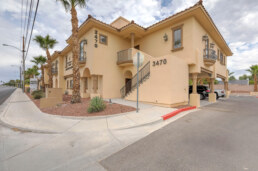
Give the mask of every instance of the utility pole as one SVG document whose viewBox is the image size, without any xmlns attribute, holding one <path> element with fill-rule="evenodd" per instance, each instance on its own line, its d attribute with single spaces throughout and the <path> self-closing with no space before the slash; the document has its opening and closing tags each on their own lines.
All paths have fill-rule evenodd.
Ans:
<svg viewBox="0 0 258 171">
<path fill-rule="evenodd" d="M 22 56 L 22 60 L 23 66 L 22 64 L 23 68 L 23 88 L 22 86 L 23 90 L 23 93 L 25 93 L 25 48 L 24 39 L 24 35 L 23 38 L 23 43 Z"/>
<path fill-rule="evenodd" d="M 19 88 L 22 88 L 22 67 L 21 66 L 19 67 L 20 73 L 20 84 Z"/>
</svg>

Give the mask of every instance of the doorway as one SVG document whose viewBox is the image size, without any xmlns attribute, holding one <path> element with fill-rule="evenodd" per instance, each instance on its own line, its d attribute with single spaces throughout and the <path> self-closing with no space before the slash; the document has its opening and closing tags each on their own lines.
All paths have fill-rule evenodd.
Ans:
<svg viewBox="0 0 258 171">
<path fill-rule="evenodd" d="M 126 94 L 130 92 L 131 90 L 131 86 L 132 84 L 131 80 L 133 79 L 129 78 L 126 78 L 125 80 Z"/>
</svg>

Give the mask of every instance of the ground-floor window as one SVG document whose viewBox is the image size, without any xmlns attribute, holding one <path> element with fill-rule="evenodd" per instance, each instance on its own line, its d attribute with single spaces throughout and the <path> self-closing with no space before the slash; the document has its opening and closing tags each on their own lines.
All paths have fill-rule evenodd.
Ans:
<svg viewBox="0 0 258 171">
<path fill-rule="evenodd" d="M 73 80 L 70 80 L 70 87 L 72 90 L 73 86 Z"/>
<path fill-rule="evenodd" d="M 85 93 L 88 88 L 88 78 L 86 76 L 85 81 L 85 86 L 84 91 Z"/>
</svg>

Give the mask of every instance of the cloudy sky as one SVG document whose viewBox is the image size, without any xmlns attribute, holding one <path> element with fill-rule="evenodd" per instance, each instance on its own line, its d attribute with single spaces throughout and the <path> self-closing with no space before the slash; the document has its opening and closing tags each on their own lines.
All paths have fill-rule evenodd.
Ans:
<svg viewBox="0 0 258 171">
<path fill-rule="evenodd" d="M 234 55 L 228 58 L 228 66 L 229 70 L 235 72 L 235 76 L 243 75 L 249 66 L 258 63 L 258 0 L 203 0 L 205 7 L 210 14 L 221 33 L 233 51 Z M 196 3 L 199 0 L 88 0 L 86 9 L 78 9 L 78 15 L 80 24 L 86 19 L 89 14 L 107 23 L 111 22 L 119 16 L 123 16 L 129 20 L 133 20 L 137 23 L 144 26 L 148 26 L 159 21 Z M 19 74 L 18 69 L 21 59 L 21 54 L 18 50 L 8 47 L 2 46 L 3 42 L 17 47 L 21 47 L 21 7 L 22 1 L 24 1 L 24 11 L 27 0 L 5 0 L 1 0 L 0 13 L 0 80 L 5 81 L 18 78 Z M 54 50 L 62 50 L 65 45 L 65 41 L 69 36 L 71 32 L 70 14 L 66 13 L 62 5 L 54 0 L 40 0 L 39 8 L 33 36 L 38 34 L 43 35 L 49 34 L 59 42 Z M 45 53 L 32 41 L 26 62 L 28 67 L 32 65 L 30 61 L 33 56 L 37 56 Z M 37 2 L 35 0 L 34 7 Z"/>
</svg>

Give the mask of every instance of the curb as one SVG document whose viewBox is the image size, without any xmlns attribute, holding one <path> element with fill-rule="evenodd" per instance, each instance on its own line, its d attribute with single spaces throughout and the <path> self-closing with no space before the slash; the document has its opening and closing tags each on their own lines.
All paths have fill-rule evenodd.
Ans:
<svg viewBox="0 0 258 171">
<path fill-rule="evenodd" d="M 196 106 L 190 106 L 192 107 L 188 107 L 180 109 L 177 110 L 162 116 L 160 116 L 164 119 L 162 120 L 166 120 L 182 112 L 194 109 L 196 109 Z"/>
<path fill-rule="evenodd" d="M 0 125 L 4 126 L 10 129 L 17 129 L 17 131 L 24 132 L 38 133 L 45 134 L 59 134 L 63 132 L 46 131 L 42 130 L 40 130 L 33 129 L 22 127 L 16 126 L 12 124 L 10 124 L 6 122 L 1 119 L 0 120 Z"/>
</svg>

